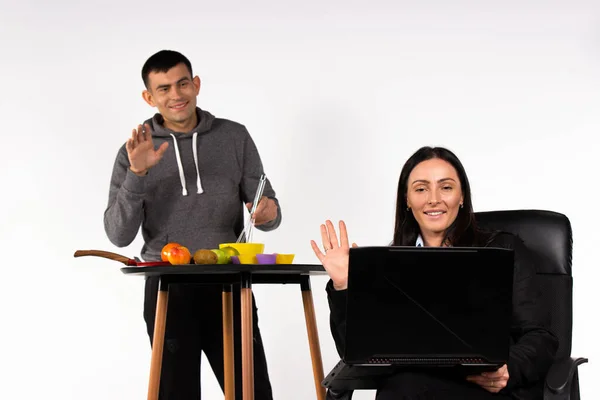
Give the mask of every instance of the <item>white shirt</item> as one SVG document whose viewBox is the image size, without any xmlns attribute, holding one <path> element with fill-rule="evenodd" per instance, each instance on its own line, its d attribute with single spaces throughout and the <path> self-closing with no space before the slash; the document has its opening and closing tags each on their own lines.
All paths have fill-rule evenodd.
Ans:
<svg viewBox="0 0 600 400">
<path fill-rule="evenodd" d="M 425 247 L 424 244 L 424 242 L 420 234 L 419 234 L 416 241 L 416 247 Z"/>
</svg>

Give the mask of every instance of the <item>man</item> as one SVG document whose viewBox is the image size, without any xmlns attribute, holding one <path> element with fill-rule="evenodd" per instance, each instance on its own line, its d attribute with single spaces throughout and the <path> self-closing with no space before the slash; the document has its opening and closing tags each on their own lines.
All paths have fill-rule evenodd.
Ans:
<svg viewBox="0 0 600 400">
<path fill-rule="evenodd" d="M 142 68 L 142 77 L 146 88 L 142 96 L 149 105 L 158 109 L 158 113 L 132 131 L 131 136 L 118 152 L 111 179 L 108 205 L 104 217 L 105 231 L 113 244 L 120 247 L 127 246 L 134 240 L 141 225 L 144 244 L 140 254 L 145 261 L 160 260 L 162 247 L 170 242 L 180 243 L 192 251 L 216 248 L 219 243 L 235 242 L 244 227 L 243 201 L 250 208 L 263 173 L 263 167 L 256 147 L 244 125 L 216 117 L 195 106 L 201 84 L 198 76 L 193 76 L 191 62 L 179 52 L 163 50 L 150 57 Z M 221 287 L 215 286 L 175 285 L 170 287 L 160 396 L 161 400 L 177 400 L 200 399 L 200 370 L 201 350 L 205 353 L 220 384 L 223 389 L 223 353 Z M 260 332 L 258 328 L 256 307 L 253 303 L 254 315 L 255 396 L 257 400 L 272 400 L 272 394 Z M 269 231 L 277 228 L 281 221 L 281 209 L 268 179 L 254 216 L 258 229 Z M 144 312 L 148 333 L 152 342 L 158 283 L 154 277 L 146 280 Z M 236 358 L 236 398 L 241 398 L 241 357 Z M 241 349 L 240 328 L 238 323 L 235 327 L 235 347 Z M 234 319 L 239 322 L 239 295 L 234 300 Z"/>
</svg>

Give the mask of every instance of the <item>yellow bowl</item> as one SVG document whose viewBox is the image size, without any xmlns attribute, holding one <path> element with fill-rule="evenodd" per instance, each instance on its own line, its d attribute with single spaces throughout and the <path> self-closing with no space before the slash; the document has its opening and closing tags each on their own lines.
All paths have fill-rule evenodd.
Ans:
<svg viewBox="0 0 600 400">
<path fill-rule="evenodd" d="M 248 254 L 244 254 L 246 255 L 241 255 L 237 256 L 240 263 L 241 264 L 258 264 L 257 258 L 256 255 Z"/>
<path fill-rule="evenodd" d="M 276 259 L 276 264 L 292 264 L 295 254 L 277 254 Z"/>
<path fill-rule="evenodd" d="M 236 249 L 239 253 L 239 255 L 254 255 L 259 254 L 264 252 L 265 245 L 262 243 L 223 243 L 218 245 L 220 250 L 224 247 L 231 247 Z"/>
</svg>

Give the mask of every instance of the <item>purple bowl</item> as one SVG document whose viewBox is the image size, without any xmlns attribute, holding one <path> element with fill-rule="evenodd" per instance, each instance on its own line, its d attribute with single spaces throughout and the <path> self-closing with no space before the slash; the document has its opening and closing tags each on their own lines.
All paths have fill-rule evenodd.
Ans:
<svg viewBox="0 0 600 400">
<path fill-rule="evenodd" d="M 257 254 L 256 256 L 258 264 L 275 264 L 276 262 L 276 254 Z"/>
<path fill-rule="evenodd" d="M 232 257 L 231 255 L 231 260 L 233 264 L 240 264 L 238 256 L 233 255 Z"/>
</svg>

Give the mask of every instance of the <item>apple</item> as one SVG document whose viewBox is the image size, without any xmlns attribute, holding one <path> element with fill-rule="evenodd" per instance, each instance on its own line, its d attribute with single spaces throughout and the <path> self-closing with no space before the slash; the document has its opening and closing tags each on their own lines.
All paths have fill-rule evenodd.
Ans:
<svg viewBox="0 0 600 400">
<path fill-rule="evenodd" d="M 211 251 L 215 253 L 217 256 L 217 264 L 226 264 L 230 262 L 230 256 L 228 256 L 225 252 L 220 249 L 212 249 Z"/>
<path fill-rule="evenodd" d="M 171 247 L 168 257 L 168 261 L 173 265 L 181 265 L 190 264 L 191 258 L 191 253 L 186 247 L 182 246 Z"/>
<path fill-rule="evenodd" d="M 237 256 L 239 255 L 239 251 L 233 247 L 229 246 L 227 246 L 220 249 L 221 250 L 225 253 L 225 255 L 229 257 L 229 260 L 231 256 Z"/>
<path fill-rule="evenodd" d="M 182 246 L 178 243 L 174 242 L 170 242 L 163 247 L 161 251 L 161 257 L 162 261 L 169 261 L 168 257 L 170 252 L 172 248 Z"/>
</svg>

